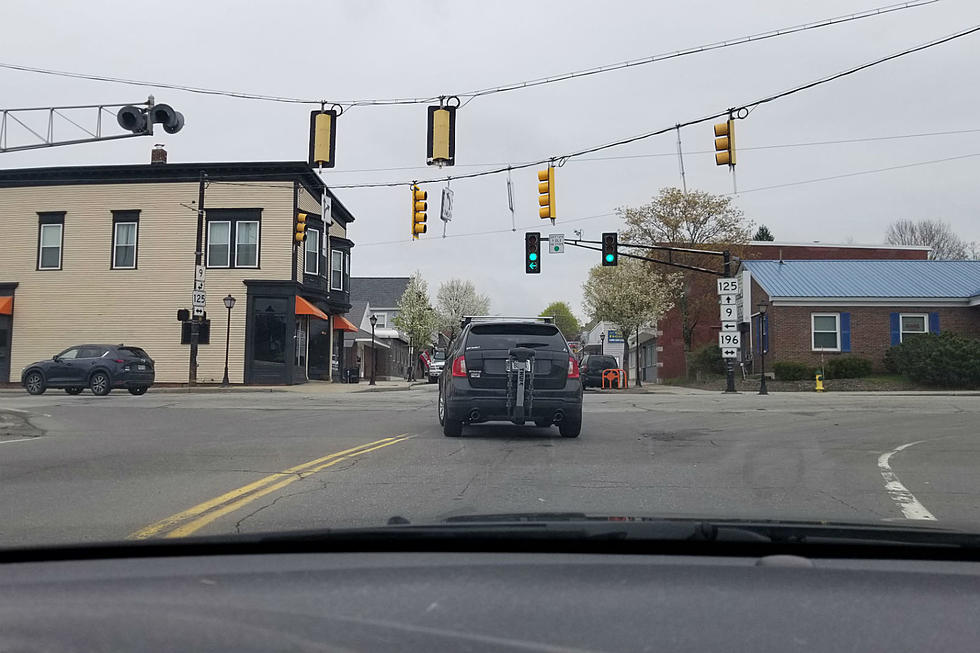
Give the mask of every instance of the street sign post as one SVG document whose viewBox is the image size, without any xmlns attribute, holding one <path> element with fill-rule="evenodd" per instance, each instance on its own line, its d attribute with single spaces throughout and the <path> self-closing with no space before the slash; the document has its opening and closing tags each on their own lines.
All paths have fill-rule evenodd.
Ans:
<svg viewBox="0 0 980 653">
<path fill-rule="evenodd" d="M 738 322 L 734 321 L 722 321 L 721 326 L 721 332 L 738 332 Z"/>
<path fill-rule="evenodd" d="M 196 290 L 192 292 L 192 305 L 196 307 L 198 306 L 202 307 L 206 306 L 206 292 L 202 290 Z"/>
<path fill-rule="evenodd" d="M 721 305 L 720 308 L 720 319 L 722 322 L 727 321 L 732 321 L 737 319 L 737 309 L 735 305 Z"/>
<path fill-rule="evenodd" d="M 205 290 L 205 286 L 203 281 L 195 281 L 194 284 L 194 290 L 197 291 L 203 291 Z"/>
<path fill-rule="evenodd" d="M 739 356 L 739 349 L 734 347 L 722 347 L 721 350 L 721 355 L 723 359 L 737 359 Z"/>
<path fill-rule="evenodd" d="M 548 252 L 554 254 L 560 254 L 564 253 L 564 234 L 549 234 L 548 241 Z"/>
<path fill-rule="evenodd" d="M 719 347 L 724 348 L 728 347 L 733 348 L 739 348 L 741 343 L 741 334 L 737 332 L 733 333 L 727 332 L 719 333 Z"/>
<path fill-rule="evenodd" d="M 192 309 L 192 317 L 203 317 L 205 313 L 203 306 L 193 306 Z"/>
<path fill-rule="evenodd" d="M 736 294 L 739 290 L 739 280 L 736 278 L 719 278 L 717 281 L 717 291 L 719 295 L 728 294 Z"/>
<path fill-rule="evenodd" d="M 195 281 L 204 283 L 206 274 L 205 269 L 206 269 L 204 265 L 195 265 Z"/>
<path fill-rule="evenodd" d="M 720 304 L 725 305 L 730 305 L 734 306 L 737 304 L 736 295 L 727 293 L 720 295 Z"/>
</svg>

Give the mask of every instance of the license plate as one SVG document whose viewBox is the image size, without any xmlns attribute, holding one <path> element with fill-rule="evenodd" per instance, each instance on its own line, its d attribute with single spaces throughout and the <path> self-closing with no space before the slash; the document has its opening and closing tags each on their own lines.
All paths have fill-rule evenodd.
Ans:
<svg viewBox="0 0 980 653">
<path fill-rule="evenodd" d="M 146 370 L 146 365 L 140 364 L 136 366 L 138 370 Z"/>
</svg>

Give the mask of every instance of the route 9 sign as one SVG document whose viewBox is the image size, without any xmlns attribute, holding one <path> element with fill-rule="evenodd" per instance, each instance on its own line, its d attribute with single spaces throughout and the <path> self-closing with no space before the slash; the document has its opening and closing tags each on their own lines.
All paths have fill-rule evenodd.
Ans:
<svg viewBox="0 0 980 653">
<path fill-rule="evenodd" d="M 739 348 L 741 344 L 741 333 L 720 332 L 719 335 L 719 348 Z"/>
<path fill-rule="evenodd" d="M 727 321 L 736 321 L 738 317 L 737 305 L 721 305 L 720 310 L 720 321 L 724 322 Z"/>
</svg>

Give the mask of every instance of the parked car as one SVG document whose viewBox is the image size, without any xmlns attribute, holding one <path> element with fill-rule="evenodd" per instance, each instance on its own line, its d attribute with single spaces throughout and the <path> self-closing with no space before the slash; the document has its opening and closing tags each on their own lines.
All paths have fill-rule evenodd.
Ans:
<svg viewBox="0 0 980 653">
<path fill-rule="evenodd" d="M 577 438 L 581 432 L 583 398 L 578 361 L 570 352 L 564 337 L 555 325 L 547 321 L 507 319 L 465 322 L 461 333 L 447 354 L 447 368 L 439 380 L 438 415 L 445 437 L 459 437 L 464 424 L 506 420 L 519 425 L 531 420 L 540 428 L 557 424 L 562 437 Z"/>
<path fill-rule="evenodd" d="M 48 359 L 32 363 L 23 369 L 20 382 L 30 394 L 39 395 L 49 388 L 63 388 L 69 395 L 78 395 L 88 386 L 95 395 L 102 396 L 109 394 L 113 388 L 126 388 L 133 395 L 143 395 L 153 383 L 155 378 L 154 362 L 141 347 L 121 345 L 80 345 L 71 347 Z"/>
<path fill-rule="evenodd" d="M 442 372 L 443 372 L 446 359 L 446 350 L 435 350 L 429 364 L 428 377 L 428 382 L 433 383 L 437 382 Z"/>
<path fill-rule="evenodd" d="M 582 383 L 584 387 L 602 387 L 602 374 L 605 369 L 616 369 L 621 368 L 614 356 L 597 354 L 589 354 L 584 357 L 581 364 L 582 370 Z M 619 382 L 618 377 L 612 383 L 613 387 L 619 387 Z"/>
</svg>

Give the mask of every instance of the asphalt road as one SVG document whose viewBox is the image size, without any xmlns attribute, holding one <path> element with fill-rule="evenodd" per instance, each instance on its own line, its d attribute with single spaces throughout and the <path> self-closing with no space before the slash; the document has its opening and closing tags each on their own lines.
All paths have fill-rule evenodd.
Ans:
<svg viewBox="0 0 980 653">
<path fill-rule="evenodd" d="M 110 395 L 70 397 L 54 390 L 38 398 L 11 392 L 0 393 L 0 546 L 382 524 L 395 514 L 420 523 L 470 513 L 573 511 L 620 515 L 670 515 L 863 521 L 935 519 L 980 530 L 980 397 L 834 394 L 726 395 L 693 391 L 640 394 L 587 393 L 582 437 L 563 440 L 555 429 L 489 424 L 465 428 L 462 439 L 444 438 L 436 420 L 435 386 L 420 386 L 408 391 L 347 394 L 259 393 Z"/>
</svg>

